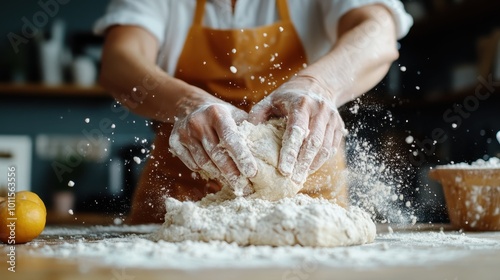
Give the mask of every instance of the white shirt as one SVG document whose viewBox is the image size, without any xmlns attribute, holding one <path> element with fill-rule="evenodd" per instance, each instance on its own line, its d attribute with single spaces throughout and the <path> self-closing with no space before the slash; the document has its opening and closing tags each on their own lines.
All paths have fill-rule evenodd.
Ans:
<svg viewBox="0 0 500 280">
<path fill-rule="evenodd" d="M 107 28 L 113 25 L 132 25 L 141 27 L 148 31 L 156 37 L 160 45 L 157 64 L 169 74 L 173 75 L 188 32 L 192 24 L 197 0 L 111 0 L 105 15 L 96 22 L 94 29 L 95 34 L 103 34 Z M 328 52 L 337 39 L 337 27 L 339 20 L 344 14 L 352 9 L 369 4 L 379 3 L 384 5 L 391 11 L 396 23 L 398 39 L 405 36 L 413 23 L 411 16 L 405 12 L 402 3 L 398 0 L 288 0 L 289 11 L 292 21 L 305 48 L 308 64 L 316 61 Z M 208 0 L 205 7 L 204 25 L 211 28 L 224 29 L 240 29 L 272 24 L 279 19 L 277 8 L 274 0 L 237 0 L 234 13 L 233 13 L 230 0 Z"/>
</svg>

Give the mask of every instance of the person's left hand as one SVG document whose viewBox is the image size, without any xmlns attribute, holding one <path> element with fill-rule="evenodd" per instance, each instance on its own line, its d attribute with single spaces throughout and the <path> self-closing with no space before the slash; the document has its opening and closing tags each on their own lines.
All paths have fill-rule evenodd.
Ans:
<svg viewBox="0 0 500 280">
<path fill-rule="evenodd" d="M 292 176 L 293 181 L 300 184 L 305 182 L 308 175 L 319 169 L 331 156 L 335 154 L 346 131 L 344 127 L 344 123 L 337 109 L 331 92 L 314 77 L 298 75 L 294 77 L 254 106 L 250 111 L 249 120 L 255 124 L 262 122 L 272 117 L 287 117 L 287 124 L 280 153 L 278 169 L 285 176 Z"/>
</svg>

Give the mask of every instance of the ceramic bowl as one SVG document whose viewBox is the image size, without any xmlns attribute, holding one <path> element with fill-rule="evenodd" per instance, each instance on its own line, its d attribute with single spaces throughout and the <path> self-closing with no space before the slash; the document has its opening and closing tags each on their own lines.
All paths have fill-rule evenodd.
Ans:
<svg viewBox="0 0 500 280">
<path fill-rule="evenodd" d="M 454 168 L 452 164 L 451 166 L 439 166 L 429 172 L 429 176 L 435 180 L 440 182 L 444 191 L 450 221 L 454 227 L 471 231 L 493 231 L 500 230 L 500 168 Z"/>
</svg>

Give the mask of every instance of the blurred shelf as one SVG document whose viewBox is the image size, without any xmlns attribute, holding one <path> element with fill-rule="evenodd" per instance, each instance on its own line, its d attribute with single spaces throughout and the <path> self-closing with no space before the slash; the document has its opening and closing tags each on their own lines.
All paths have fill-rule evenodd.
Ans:
<svg viewBox="0 0 500 280">
<path fill-rule="evenodd" d="M 430 94 L 420 100 L 420 102 L 431 103 L 451 104 L 454 103 L 463 103 L 467 97 L 475 95 L 477 90 L 482 96 L 487 93 L 489 94 L 486 99 L 494 98 L 500 96 L 500 87 L 496 86 L 492 86 L 493 91 L 489 91 L 482 85 L 478 84 L 478 85 L 465 88 L 457 90 L 450 90 L 442 92 L 436 92 L 436 94 Z"/>
<path fill-rule="evenodd" d="M 478 85 L 456 90 L 451 90 L 430 92 L 423 96 L 419 97 L 407 97 L 410 96 L 415 96 L 418 92 L 412 93 L 407 92 L 403 95 L 394 97 L 380 91 L 370 91 L 361 97 L 361 103 L 369 108 L 374 108 L 378 110 L 381 108 L 399 108 L 404 109 L 413 108 L 411 109 L 450 106 L 456 103 L 463 104 L 468 96 L 474 96 Z M 481 94 L 485 94 L 489 92 L 489 96 L 484 100 L 479 100 L 482 102 L 497 102 L 500 98 L 500 86 L 494 86 L 492 91 L 485 91 L 486 87 L 480 86 Z"/>
<path fill-rule="evenodd" d="M 72 97 L 70 96 L 79 97 L 111 97 L 104 89 L 99 86 L 86 87 L 80 86 L 73 84 L 66 84 L 54 86 L 41 84 L 26 84 L 4 83 L 0 83 L 0 96 L 4 95 L 27 96 L 54 97 L 59 96 Z"/>
<path fill-rule="evenodd" d="M 478 24 L 488 18 L 497 17 L 500 10 L 500 1 L 496 0 L 465 0 L 461 3 L 457 4 L 449 4 L 449 6 L 438 11 L 432 12 L 427 16 L 415 22 L 407 37 L 402 39 L 401 41 L 418 45 L 431 43 L 430 38 L 434 38 L 458 29 L 464 27 L 469 28 Z"/>
</svg>

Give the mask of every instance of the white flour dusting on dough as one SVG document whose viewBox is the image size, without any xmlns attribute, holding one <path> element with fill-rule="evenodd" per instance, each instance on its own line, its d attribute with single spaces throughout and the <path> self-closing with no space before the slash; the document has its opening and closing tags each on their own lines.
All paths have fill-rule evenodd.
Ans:
<svg viewBox="0 0 500 280">
<path fill-rule="evenodd" d="M 260 124 L 254 125 L 244 120 L 238 127 L 238 132 L 251 152 L 255 159 L 258 167 L 258 172 L 256 176 L 248 178 L 253 186 L 251 191 L 240 189 L 236 186 L 230 186 L 226 184 L 225 180 L 220 180 L 224 187 L 231 188 L 233 193 L 237 196 L 241 196 L 251 193 L 251 198 L 260 198 L 268 200 L 277 200 L 286 197 L 291 197 L 297 194 L 302 187 L 302 184 L 297 184 L 291 180 L 291 176 L 283 176 L 277 169 L 282 140 L 286 125 L 285 119 L 274 119 Z M 210 173 L 205 170 L 200 172 L 201 176 L 206 179 L 217 179 L 219 172 L 215 171 Z M 246 177 L 240 177 L 238 181 L 246 180 Z M 235 184 L 238 185 L 245 186 L 245 184 Z"/>
<path fill-rule="evenodd" d="M 250 179 L 254 192 L 252 195 L 253 198 L 260 198 L 268 200 L 277 200 L 286 197 L 291 197 L 297 194 L 303 186 L 292 181 L 290 176 L 283 176 L 277 169 L 282 140 L 286 125 L 286 121 L 282 120 L 271 120 L 263 124 L 255 125 L 245 121 L 237 128 L 246 141 L 249 148 L 256 159 L 258 166 L 258 172 L 256 176 Z"/>
</svg>

